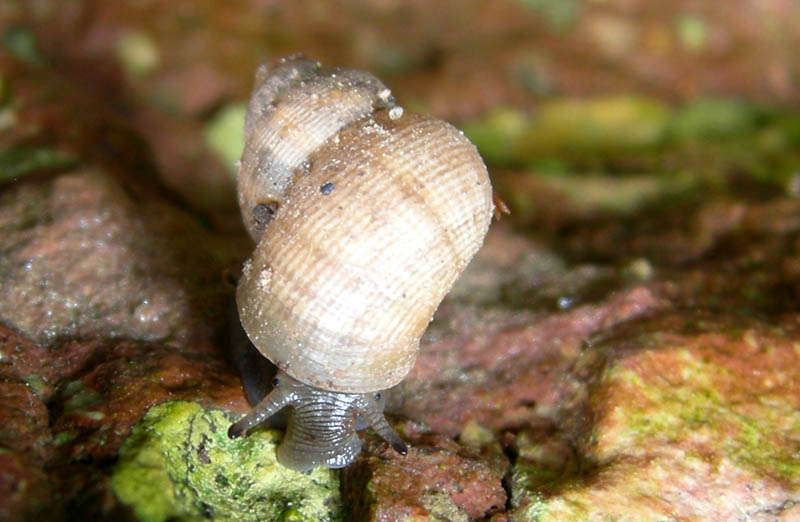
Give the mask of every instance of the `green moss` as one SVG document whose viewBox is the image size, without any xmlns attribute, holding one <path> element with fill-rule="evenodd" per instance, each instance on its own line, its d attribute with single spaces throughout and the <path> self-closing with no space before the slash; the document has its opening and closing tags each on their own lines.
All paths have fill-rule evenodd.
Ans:
<svg viewBox="0 0 800 522">
<path fill-rule="evenodd" d="M 638 187 L 638 178 L 656 179 L 667 191 L 658 197 L 675 201 L 672 178 L 680 178 L 681 196 L 735 187 L 743 174 L 772 191 L 785 189 L 800 167 L 800 119 L 793 113 L 733 98 L 700 98 L 675 109 L 656 99 L 637 96 L 612 96 L 587 99 L 561 98 L 543 99 L 533 113 L 512 108 L 496 109 L 483 117 L 463 124 L 464 132 L 478 147 L 488 164 L 530 169 L 538 176 L 547 175 L 569 177 L 592 175 L 636 179 L 630 187 Z M 523 195 L 518 203 L 513 195 L 508 199 L 517 213 L 526 202 Z M 796 183 L 792 182 L 790 192 L 797 193 Z"/>
<path fill-rule="evenodd" d="M 450 495 L 441 493 L 424 495 L 421 499 L 421 503 L 429 512 L 433 520 L 446 520 L 454 522 L 468 522 L 470 518 L 466 511 L 456 505 L 453 501 Z"/>
<path fill-rule="evenodd" d="M 66 399 L 63 407 L 66 414 L 84 413 L 86 409 L 102 404 L 105 401 L 103 395 L 93 390 L 85 388 L 82 379 L 68 382 L 64 387 L 62 392 Z"/>
<path fill-rule="evenodd" d="M 715 483 L 708 486 L 717 489 L 725 487 L 725 482 L 712 479 L 724 470 L 735 470 L 733 481 L 767 479 L 781 482 L 788 491 L 800 487 L 800 462 L 796 457 L 796 435 L 800 430 L 800 414 L 793 399 L 782 389 L 762 388 L 758 383 L 745 381 L 732 360 L 730 366 L 704 357 L 704 349 L 676 349 L 641 353 L 607 369 L 595 393 L 600 407 L 597 429 L 578 468 L 554 474 L 543 464 L 541 448 L 520 438 L 520 452 L 509 479 L 512 496 L 512 520 L 560 521 L 585 520 L 668 520 L 669 505 L 660 500 L 664 490 L 676 491 L 685 476 L 707 477 Z"/>
<path fill-rule="evenodd" d="M 517 0 L 520 5 L 527 9 L 541 14 L 552 28 L 559 32 L 563 32 L 571 29 L 579 16 L 582 2 L 582 0 Z"/>
<path fill-rule="evenodd" d="M 484 447 L 496 442 L 497 440 L 493 432 L 472 419 L 464 426 L 459 437 L 459 443 L 466 446 L 474 448 L 479 448 Z"/>
<path fill-rule="evenodd" d="M 759 115 L 758 109 L 752 104 L 734 99 L 718 98 L 702 98 L 693 101 L 677 111 L 670 124 L 670 131 L 673 137 L 678 140 L 694 140 L 715 139 L 750 132 L 755 128 Z"/>
<path fill-rule="evenodd" d="M 237 163 L 241 156 L 244 145 L 244 125 L 246 113 L 246 107 L 242 104 L 231 104 L 224 107 L 217 112 L 205 128 L 205 137 L 207 145 L 222 159 L 224 163 L 234 174 L 237 170 Z"/>
<path fill-rule="evenodd" d="M 25 26 L 17 25 L 8 25 L 0 38 L 0 44 L 4 50 L 19 59 L 34 65 L 41 65 L 45 63 L 45 58 L 41 51 L 31 30 Z"/>
<path fill-rule="evenodd" d="M 313 521 L 342 520 L 338 475 L 330 470 L 319 468 L 307 474 L 292 471 L 277 463 L 274 452 L 281 435 L 275 431 L 260 430 L 243 439 L 231 440 L 226 436 L 231 420 L 221 411 L 204 409 L 195 403 L 175 401 L 154 406 L 137 425 L 123 447 L 111 480 L 113 490 L 122 502 L 131 506 L 141 521 L 181 520 L 188 521 L 209 519 L 239 521 Z"/>
<path fill-rule="evenodd" d="M 54 435 L 52 440 L 53 444 L 58 445 L 64 444 L 73 440 L 77 437 L 78 433 L 77 431 L 65 431 L 63 432 L 59 432 Z"/>
<path fill-rule="evenodd" d="M 136 78 L 145 76 L 157 68 L 160 61 L 160 56 L 158 48 L 151 38 L 145 33 L 138 31 L 131 31 L 124 34 L 117 42 L 115 50 L 117 58 L 129 77 Z"/>
<path fill-rule="evenodd" d="M 563 473 L 547 469 L 545 467 L 530 464 L 523 462 L 518 462 L 514 466 L 509 479 L 512 493 L 512 504 L 515 508 L 526 504 L 536 497 L 541 504 L 541 492 L 546 490 L 558 480 L 563 477 Z"/>
<path fill-rule="evenodd" d="M 578 176 L 540 176 L 540 182 L 555 192 L 565 196 L 575 207 L 587 211 L 598 210 L 619 213 L 632 212 L 668 195 L 678 195 L 692 186 L 692 180 L 683 175 L 644 175 L 625 177 L 601 174 Z"/>
<path fill-rule="evenodd" d="M 48 384 L 41 375 L 35 374 L 23 376 L 24 380 L 30 387 L 37 396 L 41 398 L 45 397 L 49 389 L 49 385 Z"/>
<path fill-rule="evenodd" d="M 0 149 L 0 184 L 42 169 L 58 169 L 70 166 L 76 162 L 76 158 L 70 155 L 53 148 L 45 147 L 20 146 L 15 148 Z"/>
<path fill-rule="evenodd" d="M 685 48 L 691 51 L 701 51 L 706 47 L 708 40 L 708 29 L 706 21 L 702 18 L 694 15 L 684 14 L 677 20 L 676 28 L 678 39 Z"/>
<path fill-rule="evenodd" d="M 719 390 L 738 387 L 734 383 L 737 378 L 728 369 L 702 360 L 687 350 L 676 352 L 682 368 L 682 382 L 671 385 L 659 379 L 645 380 L 632 369 L 621 366 L 612 368 L 605 378 L 633 387 L 635 394 L 647 398 L 647 407 L 628 407 L 624 413 L 625 431 L 616 440 L 614 447 L 623 452 L 625 447 L 647 447 L 658 441 L 673 443 L 685 440 L 699 429 L 705 429 L 710 435 L 708 442 L 711 450 L 720 458 L 729 458 L 739 466 L 759 475 L 768 476 L 800 486 L 800 465 L 791 446 L 781 445 L 778 434 L 782 432 L 781 426 L 787 418 L 796 418 L 795 425 L 800 422 L 800 413 L 787 401 L 774 400 L 768 405 L 757 406 L 757 397 L 740 398 L 734 401 Z"/>
<path fill-rule="evenodd" d="M 494 110 L 484 118 L 463 124 L 462 129 L 465 134 L 478 148 L 481 154 L 489 164 L 500 165 L 506 165 L 516 163 L 519 159 L 514 156 L 513 144 L 527 128 L 529 116 L 518 110 L 510 108 L 499 108 Z"/>
<path fill-rule="evenodd" d="M 619 152 L 628 150 L 654 147 L 663 141 L 669 120 L 670 110 L 665 104 L 653 99 L 631 96 L 619 96 L 587 100 L 573 99 L 554 100 L 543 104 L 526 133 L 521 136 L 516 145 L 518 157 L 528 160 L 551 156 L 593 155 Z"/>
<path fill-rule="evenodd" d="M 547 511 L 547 501 L 540 495 L 534 492 L 532 492 L 527 495 L 527 504 L 521 509 L 512 512 L 511 519 L 512 522 L 536 522 L 540 521 Z"/>
</svg>

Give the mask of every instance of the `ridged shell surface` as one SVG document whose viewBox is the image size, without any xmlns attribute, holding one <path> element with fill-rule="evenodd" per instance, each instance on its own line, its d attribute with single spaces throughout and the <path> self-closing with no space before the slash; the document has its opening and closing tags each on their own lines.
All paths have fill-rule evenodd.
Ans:
<svg viewBox="0 0 800 522">
<path fill-rule="evenodd" d="M 245 224 L 251 236 L 257 242 L 264 227 L 263 218 L 253 214 L 258 205 L 273 205 L 273 210 L 283 203 L 286 190 L 292 180 L 295 171 L 308 161 L 309 155 L 342 128 L 371 113 L 375 107 L 388 107 L 392 102 L 390 90 L 374 76 L 366 72 L 352 69 L 326 69 L 316 62 L 298 56 L 283 59 L 274 67 L 263 65 L 256 72 L 256 84 L 249 104 L 245 128 L 245 144 L 238 176 L 239 201 Z"/>
<path fill-rule="evenodd" d="M 387 389 L 402 380 L 414 364 L 421 337 L 440 302 L 483 241 L 493 213 L 492 191 L 485 166 L 474 146 L 456 128 L 440 120 L 407 112 L 401 117 L 390 118 L 387 110 L 378 110 L 343 127 L 314 150 L 286 186 L 282 204 L 263 233 L 252 258 L 246 264 L 236 295 L 240 318 L 249 337 L 267 358 L 298 380 L 323 389 L 356 393 Z"/>
</svg>

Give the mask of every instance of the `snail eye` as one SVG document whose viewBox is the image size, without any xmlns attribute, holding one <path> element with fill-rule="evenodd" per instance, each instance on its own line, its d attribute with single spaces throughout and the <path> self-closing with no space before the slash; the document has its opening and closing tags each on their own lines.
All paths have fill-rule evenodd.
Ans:
<svg viewBox="0 0 800 522">
<path fill-rule="evenodd" d="M 272 385 L 276 387 L 277 386 L 280 384 L 280 379 L 276 377 L 272 379 Z"/>
<path fill-rule="evenodd" d="M 382 396 L 383 395 L 379 392 L 375 394 L 375 400 L 381 400 Z"/>
</svg>

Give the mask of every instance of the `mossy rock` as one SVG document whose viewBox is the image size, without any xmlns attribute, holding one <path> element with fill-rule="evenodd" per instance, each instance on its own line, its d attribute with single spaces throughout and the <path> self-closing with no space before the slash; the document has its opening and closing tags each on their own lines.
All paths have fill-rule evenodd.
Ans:
<svg viewBox="0 0 800 522">
<path fill-rule="evenodd" d="M 174 401 L 160 404 L 152 408 L 135 427 L 123 447 L 111 480 L 113 491 L 122 502 L 132 507 L 137 517 L 144 521 L 184 521 L 207 520 L 255 521 L 333 521 L 342 519 L 338 474 L 321 467 L 307 474 L 293 471 L 282 466 L 276 460 L 275 448 L 281 436 L 279 431 L 259 430 L 242 439 L 232 440 L 226 435 L 231 419 L 222 411 L 205 409 L 196 403 Z"/>
</svg>

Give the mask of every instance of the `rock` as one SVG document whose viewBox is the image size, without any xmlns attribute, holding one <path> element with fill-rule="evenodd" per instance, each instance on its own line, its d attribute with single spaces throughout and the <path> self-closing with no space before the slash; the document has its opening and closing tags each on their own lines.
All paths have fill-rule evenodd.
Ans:
<svg viewBox="0 0 800 522">
<path fill-rule="evenodd" d="M 6 323 L 41 345 L 53 345 L 64 339 L 81 338 L 111 339 L 122 338 L 146 341 L 207 339 L 220 324 L 219 318 L 223 316 L 224 298 L 230 291 L 223 282 L 222 271 L 227 258 L 232 259 L 226 246 L 207 234 L 190 218 L 151 191 L 145 199 L 134 198 L 123 185 L 98 168 L 85 168 L 55 177 L 43 183 L 20 183 L 0 195 L 0 252 L 0 284 L 6 292 L 0 303 L 0 315 Z"/>
<path fill-rule="evenodd" d="M 73 460 L 113 458 L 129 434 L 132 427 L 152 405 L 172 399 L 194 400 L 207 406 L 214 406 L 243 411 L 246 406 L 237 376 L 220 355 L 216 358 L 194 353 L 185 353 L 168 346 L 124 342 L 85 352 L 97 361 L 84 371 L 63 380 L 60 389 L 51 404 L 53 437 L 59 441 L 59 451 L 63 456 Z M 76 351 L 86 351 L 86 345 L 74 345 Z"/>
<path fill-rule="evenodd" d="M 232 419 L 220 410 L 206 410 L 197 404 L 189 402 L 165 402 L 151 409 L 136 426 L 120 452 L 120 458 L 111 477 L 112 488 L 121 501 L 133 507 L 139 520 L 150 522 L 172 520 L 196 520 L 205 519 L 251 521 L 318 521 L 341 520 L 342 508 L 340 499 L 338 473 L 319 467 L 310 473 L 295 472 L 278 464 L 275 452 L 280 432 L 260 430 L 243 439 L 231 440 L 226 433 Z"/>
<path fill-rule="evenodd" d="M 61 507 L 52 498 L 53 485 L 39 463 L 19 453 L 4 450 L 0 455 L 0 518 L 5 521 L 12 522 L 40 519 L 58 519 L 61 515 Z"/>
<path fill-rule="evenodd" d="M 514 430 L 529 426 L 553 425 L 554 415 L 581 392 L 583 385 L 569 374 L 581 353 L 583 344 L 589 342 L 592 336 L 617 324 L 657 312 L 668 304 L 655 291 L 641 285 L 611 295 L 607 300 L 581 306 L 558 314 L 493 313 L 482 308 L 483 314 L 469 313 L 470 308 L 461 303 L 458 307 L 459 316 L 448 319 L 456 322 L 455 333 L 421 348 L 416 365 L 407 378 L 393 390 L 390 407 L 392 411 L 432 426 L 436 431 L 456 436 L 471 422 L 476 422 L 494 431 Z M 436 320 L 448 321 L 441 316 Z"/>
<path fill-rule="evenodd" d="M 147 4 L 118 2 L 70 3 L 9 0 L 0 29 L 0 504 L 2 520 L 281 519 L 607 520 L 790 520 L 798 518 L 798 323 L 800 260 L 797 113 L 757 103 L 796 103 L 800 92 L 793 55 L 798 7 L 786 2 L 744 2 L 739 10 L 709 1 L 701 14 L 667 2 L 568 2 L 580 8 L 562 34 L 542 20 L 543 9 L 514 2 L 430 10 L 428 2 L 346 3 L 345 9 L 309 9 L 297 2 Z M 252 246 L 241 225 L 228 168 L 237 155 L 236 126 L 257 62 L 297 48 L 331 65 L 359 64 L 383 77 L 402 100 L 465 126 L 488 154 L 497 191 L 507 197 L 514 214 L 493 229 L 485 248 L 443 304 L 424 339 L 417 366 L 391 399 L 390 418 L 412 449 L 402 458 L 367 430 L 363 455 L 346 471 L 294 475 L 273 462 L 277 432 L 257 430 L 245 440 L 227 440 L 226 425 L 247 408 L 238 377 L 227 360 L 230 289 L 223 274 L 247 256 Z M 758 22 L 776 31 L 752 31 Z"/>
<path fill-rule="evenodd" d="M 480 447 L 464 447 L 445 436 L 417 431 L 420 426 L 408 423 L 402 433 L 409 443 L 409 454 L 404 457 L 397 455 L 385 442 L 373 437 L 367 438 L 365 450 L 356 463 L 344 471 L 344 493 L 354 519 L 376 521 L 441 519 L 455 521 L 465 521 L 485 518 L 504 509 L 506 500 L 502 479 L 507 467 L 507 462 L 496 442 Z"/>
<path fill-rule="evenodd" d="M 697 316 L 689 323 L 686 315 L 674 314 L 623 330 L 624 334 L 595 348 L 608 355 L 608 363 L 592 382 L 585 409 L 578 407 L 569 413 L 581 417 L 561 425 L 576 428 L 571 434 L 576 453 L 554 466 L 542 454 L 542 439 L 522 441 L 511 481 L 514 505 L 519 506 L 514 515 L 520 520 L 605 520 L 609 518 L 637 520 L 689 519 L 720 520 L 773 520 L 796 501 L 800 485 L 800 467 L 795 457 L 800 449 L 800 388 L 794 378 L 800 359 L 795 340 L 800 326 L 794 321 L 777 328 L 737 318 Z"/>
</svg>

